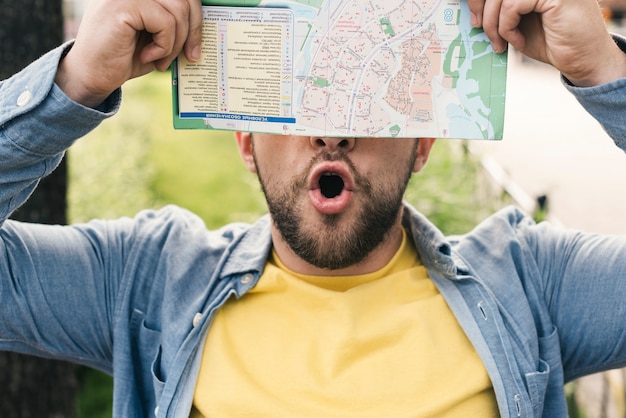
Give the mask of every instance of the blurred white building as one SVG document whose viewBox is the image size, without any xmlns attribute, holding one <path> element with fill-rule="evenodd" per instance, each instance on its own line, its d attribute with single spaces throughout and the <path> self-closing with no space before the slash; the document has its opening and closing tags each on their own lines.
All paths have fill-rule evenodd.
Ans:
<svg viewBox="0 0 626 418">
<path fill-rule="evenodd" d="M 66 40 L 73 39 L 76 35 L 78 28 L 86 7 L 88 0 L 63 0 L 64 30 Z"/>
</svg>

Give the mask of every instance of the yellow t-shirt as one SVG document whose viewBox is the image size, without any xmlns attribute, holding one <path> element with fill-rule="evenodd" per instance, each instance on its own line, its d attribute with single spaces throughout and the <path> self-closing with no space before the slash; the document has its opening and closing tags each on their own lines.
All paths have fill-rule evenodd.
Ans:
<svg viewBox="0 0 626 418">
<path fill-rule="evenodd" d="M 269 260 L 257 286 L 239 300 L 230 300 L 217 314 L 208 334 L 195 394 L 192 417 L 377 417 L 498 417 L 498 410 L 492 386 L 483 364 L 421 263 L 413 246 L 405 237 L 401 248 L 387 266 L 374 273 L 351 277 L 305 276 L 288 271 L 274 254 Z"/>
</svg>

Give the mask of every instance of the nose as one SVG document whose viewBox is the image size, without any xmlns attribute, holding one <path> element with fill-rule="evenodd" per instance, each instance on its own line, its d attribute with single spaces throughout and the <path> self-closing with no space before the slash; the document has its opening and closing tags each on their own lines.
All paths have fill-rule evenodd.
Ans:
<svg viewBox="0 0 626 418">
<path fill-rule="evenodd" d="M 332 151 L 341 150 L 347 152 L 353 149 L 356 141 L 355 138 L 343 138 L 321 137 L 310 137 L 310 141 L 313 148 L 318 149 L 324 149 L 328 151 Z"/>
</svg>

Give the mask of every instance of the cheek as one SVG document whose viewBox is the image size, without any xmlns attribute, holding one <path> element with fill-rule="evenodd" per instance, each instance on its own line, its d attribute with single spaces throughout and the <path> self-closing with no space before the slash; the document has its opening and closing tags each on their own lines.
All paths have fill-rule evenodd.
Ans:
<svg viewBox="0 0 626 418">
<path fill-rule="evenodd" d="M 410 160 L 412 161 L 417 153 L 417 140 L 404 138 L 391 139 L 387 138 L 375 138 L 368 144 L 370 148 L 367 153 L 369 159 L 373 160 L 372 164 L 399 165 L 405 166 L 404 161 Z"/>
<path fill-rule="evenodd" d="M 394 190 L 394 193 L 401 191 L 405 188 L 407 183 L 412 175 L 415 162 L 414 157 L 408 158 L 406 154 L 404 155 L 399 155 L 394 159 L 386 161 L 385 165 L 380 167 L 379 171 L 377 171 L 375 175 L 370 177 L 377 187 L 388 190 Z"/>
<path fill-rule="evenodd" d="M 257 163 L 263 168 L 275 171 L 283 171 L 287 170 L 294 171 L 298 166 L 302 164 L 302 157 L 298 158 L 301 154 L 294 150 L 290 150 L 285 147 L 281 147 L 281 142 L 267 141 L 266 145 L 255 147 L 255 152 Z"/>
<path fill-rule="evenodd" d="M 295 188 L 300 188 L 304 187 L 308 177 L 308 172 L 297 165 L 298 161 L 291 159 L 285 159 L 283 155 L 279 155 L 279 157 L 269 158 L 263 161 L 258 160 L 258 175 L 264 183 L 267 190 L 274 194 L 281 194 L 288 193 Z"/>
</svg>

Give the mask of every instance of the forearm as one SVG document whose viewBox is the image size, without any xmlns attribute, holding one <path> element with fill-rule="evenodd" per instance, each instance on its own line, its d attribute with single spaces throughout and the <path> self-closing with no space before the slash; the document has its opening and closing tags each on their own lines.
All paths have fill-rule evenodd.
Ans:
<svg viewBox="0 0 626 418">
<path fill-rule="evenodd" d="M 76 140 L 95 128 L 100 122 L 113 114 L 119 106 L 120 96 L 119 90 L 111 96 L 96 110 L 85 107 L 69 99 L 54 83 L 57 68 L 65 50 L 71 46 L 66 45 L 48 53 L 14 76 L 0 83 L 0 221 L 4 220 L 14 209 L 26 200 L 40 178 L 50 173 L 57 165 L 66 149 Z"/>
<path fill-rule="evenodd" d="M 564 77 L 563 82 L 566 87 L 577 99 L 586 110 L 603 126 L 606 131 L 614 140 L 617 146 L 626 152 L 626 78 L 618 79 L 608 83 L 592 87 L 579 87 L 575 86 Z M 626 38 L 614 36 L 616 42 L 622 51 L 626 54 Z"/>
</svg>

